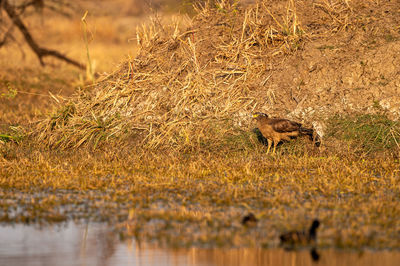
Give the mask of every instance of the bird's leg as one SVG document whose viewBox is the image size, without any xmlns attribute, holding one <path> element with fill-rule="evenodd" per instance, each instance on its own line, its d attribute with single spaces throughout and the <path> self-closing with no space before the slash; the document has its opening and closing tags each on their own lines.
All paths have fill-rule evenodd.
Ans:
<svg viewBox="0 0 400 266">
<path fill-rule="evenodd" d="M 272 140 L 268 139 L 267 138 L 268 144 L 267 155 L 269 152 L 272 144 Z"/>
<path fill-rule="evenodd" d="M 273 155 L 274 153 L 275 155 L 276 149 L 276 148 L 278 141 L 274 141 Z"/>
</svg>

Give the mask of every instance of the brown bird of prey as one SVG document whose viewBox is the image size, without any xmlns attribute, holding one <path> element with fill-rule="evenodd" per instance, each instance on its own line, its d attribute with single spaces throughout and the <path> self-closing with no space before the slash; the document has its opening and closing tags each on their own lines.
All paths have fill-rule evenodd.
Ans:
<svg viewBox="0 0 400 266">
<path fill-rule="evenodd" d="M 253 113 L 253 117 L 257 122 L 257 126 L 264 138 L 266 138 L 268 142 L 268 146 L 267 153 L 269 153 L 272 143 L 274 143 L 273 153 L 275 153 L 277 144 L 283 140 L 288 141 L 292 138 L 304 135 L 308 135 L 311 141 L 315 141 L 315 145 L 318 146 L 320 142 L 316 134 L 314 139 L 313 129 L 305 128 L 299 123 L 291 121 L 286 119 L 276 118 L 269 118 L 267 114 L 259 112 Z"/>
<path fill-rule="evenodd" d="M 280 240 L 282 245 L 296 246 L 297 245 L 314 245 L 316 241 L 316 231 L 320 224 L 319 219 L 314 219 L 316 220 L 313 220 L 312 224 L 308 231 L 291 231 L 280 235 Z"/>
</svg>

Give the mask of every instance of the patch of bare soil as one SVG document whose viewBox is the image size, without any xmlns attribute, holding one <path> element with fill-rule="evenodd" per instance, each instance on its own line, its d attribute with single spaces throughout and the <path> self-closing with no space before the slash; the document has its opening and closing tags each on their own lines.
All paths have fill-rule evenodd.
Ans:
<svg viewBox="0 0 400 266">
<path fill-rule="evenodd" d="M 400 114 L 400 81 L 399 77 L 400 53 L 400 40 L 399 36 L 400 28 L 400 3 L 393 1 L 387 1 L 377 4 L 370 1 L 364 1 L 361 5 L 353 8 L 350 14 L 353 18 L 345 28 L 326 37 L 312 37 L 305 43 L 304 47 L 279 65 L 281 69 L 276 69 L 271 76 L 269 85 L 275 94 L 276 103 L 272 104 L 264 104 L 263 108 L 281 115 L 285 113 L 307 120 L 312 118 L 333 116 L 333 114 L 355 112 L 370 113 L 382 109 L 387 110 L 390 117 L 397 120 Z M 348 1 L 352 4 L 357 1 Z"/>
</svg>

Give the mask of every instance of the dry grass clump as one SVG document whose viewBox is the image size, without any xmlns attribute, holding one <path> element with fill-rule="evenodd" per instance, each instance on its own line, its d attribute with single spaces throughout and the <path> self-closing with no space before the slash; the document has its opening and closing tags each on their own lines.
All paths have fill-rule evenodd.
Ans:
<svg viewBox="0 0 400 266">
<path fill-rule="evenodd" d="M 331 30 L 349 24 L 348 19 L 342 19 L 340 14 L 350 10 L 348 1 L 338 1 L 336 5 L 326 1 L 314 4 L 307 1 L 290 1 L 260 1 L 255 5 L 245 9 L 228 1 L 218 1 L 215 8 L 208 5 L 198 8 L 198 13 L 190 22 L 190 27 L 181 27 L 176 23 L 172 25 L 163 25 L 159 19 L 154 19 L 152 23 L 138 30 L 137 39 L 141 49 L 136 59 L 128 59 L 112 74 L 104 78 L 92 87 L 84 89 L 66 105 L 58 110 L 56 114 L 41 122 L 37 127 L 36 134 L 39 141 L 47 146 L 62 148 L 78 147 L 82 145 L 96 145 L 104 140 L 117 137 L 134 139 L 140 145 L 149 148 L 174 147 L 180 150 L 219 147 L 228 137 L 242 135 L 242 130 L 246 130 L 251 111 L 268 98 L 273 101 L 274 93 L 260 94 L 268 81 L 273 64 L 300 48 L 308 35 L 307 29 L 323 28 Z M 307 14 L 313 12 L 313 21 L 309 21 Z M 301 23 L 302 19 L 307 23 L 306 27 Z"/>
<path fill-rule="evenodd" d="M 332 1 L 324 0 L 319 3 L 315 3 L 315 7 L 322 10 L 324 12 L 331 18 L 333 22 L 330 26 L 332 31 L 335 32 L 345 29 L 352 23 L 352 8 L 350 5 L 351 0 L 344 0 Z"/>
</svg>

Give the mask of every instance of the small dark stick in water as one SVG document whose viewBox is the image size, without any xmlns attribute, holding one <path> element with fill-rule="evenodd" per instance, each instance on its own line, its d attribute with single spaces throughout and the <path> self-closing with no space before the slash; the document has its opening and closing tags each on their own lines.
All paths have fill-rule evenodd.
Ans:
<svg viewBox="0 0 400 266">
<path fill-rule="evenodd" d="M 281 244 L 285 245 L 289 245 L 293 246 L 298 245 L 310 245 L 315 244 L 316 240 L 316 231 L 320 224 L 319 220 L 315 219 L 307 233 L 307 231 L 291 231 L 280 235 L 280 238 Z"/>
<path fill-rule="evenodd" d="M 255 226 L 257 224 L 258 220 L 253 213 L 250 213 L 243 217 L 241 224 L 242 222 L 242 225 L 249 227 L 251 226 Z"/>
</svg>

